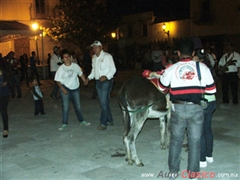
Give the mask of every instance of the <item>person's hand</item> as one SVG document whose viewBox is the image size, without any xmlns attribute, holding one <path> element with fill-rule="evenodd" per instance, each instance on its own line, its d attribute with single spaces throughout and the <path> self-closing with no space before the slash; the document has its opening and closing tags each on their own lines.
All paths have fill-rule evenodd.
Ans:
<svg viewBox="0 0 240 180">
<path fill-rule="evenodd" d="M 68 92 L 64 87 L 60 89 L 62 90 L 62 91 L 66 96 L 68 93 Z"/>
<path fill-rule="evenodd" d="M 99 80 L 101 81 L 99 82 L 103 82 L 108 79 L 107 78 L 106 76 L 105 76 L 101 76 Z"/>
<path fill-rule="evenodd" d="M 87 86 L 89 82 L 89 79 L 85 79 L 84 84 L 84 86 Z"/>
<path fill-rule="evenodd" d="M 7 82 L 5 82 L 4 81 L 3 86 L 7 86 Z"/>
</svg>

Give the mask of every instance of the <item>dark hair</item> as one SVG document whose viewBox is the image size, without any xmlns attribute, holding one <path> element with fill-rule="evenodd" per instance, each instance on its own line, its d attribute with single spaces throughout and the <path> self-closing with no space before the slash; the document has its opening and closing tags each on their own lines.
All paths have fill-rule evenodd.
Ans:
<svg viewBox="0 0 240 180">
<path fill-rule="evenodd" d="M 195 50 L 194 56 L 196 56 L 200 59 L 198 60 L 203 60 L 201 62 L 205 64 L 207 67 L 211 69 L 211 65 L 208 55 L 204 49 L 200 48 L 196 49 Z"/>
<path fill-rule="evenodd" d="M 179 40 L 177 47 L 178 51 L 180 51 L 181 55 L 185 55 L 192 56 L 193 51 L 194 49 L 194 45 L 193 41 L 189 38 L 185 38 L 180 40 Z"/>
<path fill-rule="evenodd" d="M 35 78 L 37 80 L 36 76 L 32 76 L 29 78 L 29 82 L 32 83 L 34 80 Z"/>
<path fill-rule="evenodd" d="M 206 57 L 207 59 L 207 54 L 204 49 L 200 48 L 196 49 L 195 50 L 194 56 L 196 56 L 200 59 L 203 59 L 203 61 Z"/>
<path fill-rule="evenodd" d="M 70 55 L 70 53 L 67 49 L 63 49 L 61 52 L 61 57 L 63 60 L 63 55 L 66 54 Z"/>
</svg>

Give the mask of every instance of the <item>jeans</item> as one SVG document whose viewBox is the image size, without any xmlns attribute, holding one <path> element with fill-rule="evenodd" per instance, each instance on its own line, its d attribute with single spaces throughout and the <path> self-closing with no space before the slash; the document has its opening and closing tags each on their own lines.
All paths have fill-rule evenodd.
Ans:
<svg viewBox="0 0 240 180">
<path fill-rule="evenodd" d="M 79 88 L 75 89 L 76 90 L 71 90 L 66 87 L 64 87 L 68 92 L 68 94 L 64 94 L 60 88 L 60 93 L 62 101 L 62 124 L 68 124 L 69 105 L 69 101 L 70 99 L 73 105 L 75 110 L 75 114 L 76 114 L 79 121 L 80 122 L 84 121 L 84 119 L 81 110 L 80 99 Z"/>
<path fill-rule="evenodd" d="M 103 82 L 96 80 L 96 88 L 100 105 L 102 110 L 101 113 L 100 120 L 100 124 L 106 126 L 107 126 L 107 122 L 112 123 L 113 123 L 113 120 L 111 111 L 109 105 L 110 97 L 110 93 L 112 89 L 113 83 L 113 79 L 109 80 L 107 80 Z"/>
<path fill-rule="evenodd" d="M 9 100 L 9 96 L 0 96 L 0 111 L 2 118 L 3 124 L 3 128 L 4 130 L 8 130 L 8 113 L 7 109 Z"/>
<path fill-rule="evenodd" d="M 55 80 L 54 82 L 54 86 L 52 91 L 51 96 L 53 96 L 57 97 L 58 96 L 59 88 Z M 51 72 L 51 76 L 53 77 L 54 80 L 55 74 L 57 72 Z"/>
<path fill-rule="evenodd" d="M 212 115 L 216 108 L 216 101 L 214 101 L 207 103 L 209 104 L 208 108 L 204 110 L 204 120 L 202 132 L 201 141 L 201 146 L 200 161 L 206 161 L 206 156 L 208 157 L 212 157 L 213 147 L 213 137 L 211 125 L 212 121 Z"/>
<path fill-rule="evenodd" d="M 178 172 L 180 168 L 181 152 L 183 140 L 184 140 L 185 130 L 187 127 L 189 153 L 188 151 L 188 165 L 187 170 L 193 172 L 199 172 L 200 150 L 200 143 L 202 131 L 202 127 L 204 118 L 203 109 L 200 105 L 196 104 L 174 104 L 171 112 L 170 127 L 171 136 L 170 143 L 168 163 L 170 172 Z"/>
<path fill-rule="evenodd" d="M 15 86 L 16 84 L 17 92 L 17 96 L 20 97 L 22 96 L 20 85 L 20 76 L 18 75 L 13 75 L 10 80 L 10 84 L 11 96 L 13 99 L 15 96 Z"/>
<path fill-rule="evenodd" d="M 35 106 L 35 110 L 34 114 L 36 115 L 40 113 L 39 112 L 42 114 L 46 113 L 44 112 L 44 108 L 43 101 L 41 100 L 35 100 L 34 102 Z"/>
</svg>

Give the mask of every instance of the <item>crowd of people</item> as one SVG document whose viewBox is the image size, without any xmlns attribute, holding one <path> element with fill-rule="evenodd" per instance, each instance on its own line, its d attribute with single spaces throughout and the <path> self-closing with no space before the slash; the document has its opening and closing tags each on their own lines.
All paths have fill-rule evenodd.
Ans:
<svg viewBox="0 0 240 180">
<path fill-rule="evenodd" d="M 213 163 L 213 137 L 211 125 L 212 120 L 212 116 L 216 108 L 216 98 L 215 96 L 217 75 L 221 74 L 222 104 L 230 103 L 229 92 L 230 87 L 232 95 L 232 102 L 234 105 L 238 104 L 238 80 L 240 77 L 240 55 L 233 50 L 233 46 L 230 42 L 226 46 L 226 52 L 218 61 L 213 46 L 205 48 L 194 48 L 194 43 L 189 40 L 182 40 L 176 51 L 169 47 L 163 52 L 157 43 L 152 50 L 147 52 L 144 57 L 138 57 L 136 63 L 136 69 L 142 66 L 138 64 L 144 62 L 138 59 L 143 59 L 148 68 L 154 71 L 158 71 L 165 70 L 160 79 L 161 89 L 164 93 L 168 87 L 172 104 L 171 113 L 171 137 L 169 153 L 169 166 L 170 172 L 175 173 L 179 172 L 181 148 L 185 132 L 188 134 L 188 144 L 189 150 L 188 171 L 198 173 L 200 167 L 206 167 L 208 163 Z M 86 86 L 90 80 L 95 80 L 95 86 L 101 109 L 98 130 L 106 130 L 108 125 L 113 125 L 113 118 L 109 104 L 110 98 L 110 93 L 112 89 L 114 76 L 117 70 L 112 55 L 104 51 L 100 41 L 94 41 L 91 46 L 94 54 L 91 58 L 88 50 L 83 54 L 88 64 L 83 67 L 75 53 L 66 50 L 62 50 L 57 46 L 53 46 L 53 54 L 48 56 L 48 60 L 50 76 L 54 81 L 54 85 L 50 96 L 54 99 L 61 98 L 62 108 L 62 124 L 59 130 L 65 130 L 68 126 L 69 101 L 71 101 L 80 125 L 89 126 L 90 122 L 85 121 L 81 109 L 79 89 L 80 85 L 79 76 Z M 11 50 L 4 58 L 0 53 L 0 107 L 3 124 L 3 138 L 8 137 L 8 114 L 7 109 L 9 98 L 22 98 L 20 82 L 26 79 L 26 84 L 31 86 L 31 92 L 33 96 L 35 106 L 34 115 L 45 114 L 43 102 L 43 94 L 40 87 L 42 85 L 40 81 L 36 66 L 38 59 L 35 52 L 31 52 L 31 58 L 28 60 L 27 54 L 23 54 L 18 61 L 15 57 L 15 53 Z M 30 77 L 28 74 L 28 64 L 30 64 Z M 189 179 L 196 179 L 195 175 Z M 203 109 L 204 103 L 208 104 Z M 15 87 L 18 92 L 15 94 Z"/>
</svg>

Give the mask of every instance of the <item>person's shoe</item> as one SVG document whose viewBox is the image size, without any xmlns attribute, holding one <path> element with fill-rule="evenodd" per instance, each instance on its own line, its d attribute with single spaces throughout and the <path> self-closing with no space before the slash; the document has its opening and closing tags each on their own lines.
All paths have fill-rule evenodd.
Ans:
<svg viewBox="0 0 240 180">
<path fill-rule="evenodd" d="M 47 113 L 44 112 L 42 113 L 41 114 L 41 115 L 45 115 Z"/>
<path fill-rule="evenodd" d="M 68 125 L 67 124 L 63 124 L 59 129 L 61 131 L 67 128 Z"/>
<path fill-rule="evenodd" d="M 34 113 L 35 117 L 36 116 L 40 113 Z"/>
<path fill-rule="evenodd" d="M 8 132 L 9 131 L 5 130 L 3 132 L 3 138 L 7 138 L 8 136 Z"/>
<path fill-rule="evenodd" d="M 21 98 L 23 96 L 19 95 L 18 94 L 17 98 Z"/>
<path fill-rule="evenodd" d="M 81 124 L 79 125 L 83 125 L 88 126 L 91 124 L 89 122 L 83 121 L 79 123 Z"/>
<path fill-rule="evenodd" d="M 206 161 L 210 163 L 213 163 L 214 161 L 213 157 L 206 157 Z"/>
<path fill-rule="evenodd" d="M 113 122 L 107 122 L 107 126 L 113 126 Z"/>
<path fill-rule="evenodd" d="M 56 100 L 57 100 L 57 97 L 53 95 L 50 95 L 50 97 L 51 97 Z"/>
<path fill-rule="evenodd" d="M 198 178 L 194 178 L 192 179 L 188 179 L 191 180 L 198 180 Z"/>
<path fill-rule="evenodd" d="M 207 167 L 207 162 L 205 161 L 200 161 L 200 168 L 204 168 Z"/>
<path fill-rule="evenodd" d="M 106 130 L 108 128 L 105 126 L 100 124 L 97 128 L 99 130 Z"/>
</svg>

